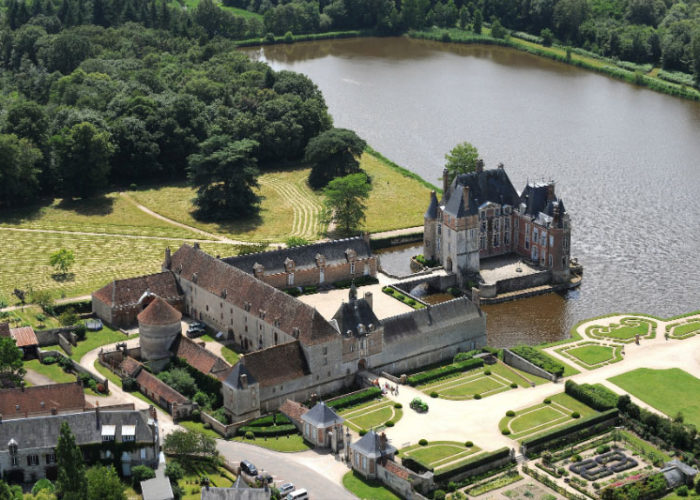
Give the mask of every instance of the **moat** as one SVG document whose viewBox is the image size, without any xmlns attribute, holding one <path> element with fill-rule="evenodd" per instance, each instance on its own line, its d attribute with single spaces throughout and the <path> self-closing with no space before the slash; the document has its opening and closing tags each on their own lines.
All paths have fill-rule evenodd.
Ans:
<svg viewBox="0 0 700 500">
<path fill-rule="evenodd" d="M 577 321 L 604 313 L 635 310 L 666 316 L 697 309 L 700 304 L 700 274 L 696 262 L 700 245 L 696 232 L 700 217 L 700 205 L 695 200 L 700 188 L 700 105 L 642 89 L 590 72 L 509 49 L 494 47 L 449 45 L 401 38 L 375 39 L 369 38 L 283 45 L 245 50 L 254 57 L 263 57 L 275 70 L 288 69 L 308 74 L 322 89 L 337 126 L 354 129 L 381 153 L 437 185 L 445 153 L 465 139 L 477 146 L 489 169 L 502 161 L 518 190 L 528 179 L 553 178 L 573 219 L 572 256 L 577 256 L 586 268 L 583 287 L 567 296 L 549 295 L 488 307 L 490 344 L 501 346 L 523 341 L 538 342 L 564 337 Z"/>
</svg>

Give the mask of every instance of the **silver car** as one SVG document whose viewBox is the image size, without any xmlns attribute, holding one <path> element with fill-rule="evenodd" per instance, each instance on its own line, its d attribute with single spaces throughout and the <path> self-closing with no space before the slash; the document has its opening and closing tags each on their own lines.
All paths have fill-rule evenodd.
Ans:
<svg viewBox="0 0 700 500">
<path fill-rule="evenodd" d="M 293 491 L 294 491 L 295 487 L 293 483 L 289 482 L 280 485 L 279 488 L 280 497 L 282 498 L 287 494 Z"/>
</svg>

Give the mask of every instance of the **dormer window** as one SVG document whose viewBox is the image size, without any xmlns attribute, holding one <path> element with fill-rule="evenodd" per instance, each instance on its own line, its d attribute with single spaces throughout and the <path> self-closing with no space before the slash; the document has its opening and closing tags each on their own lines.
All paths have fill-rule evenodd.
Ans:
<svg viewBox="0 0 700 500">
<path fill-rule="evenodd" d="M 486 212 L 487 211 L 484 210 L 480 211 L 480 218 L 481 220 L 485 220 L 486 218 Z"/>
<path fill-rule="evenodd" d="M 10 455 L 17 455 L 18 450 L 18 446 L 17 442 L 13 439 L 11 439 L 8 444 L 8 447 Z"/>
</svg>

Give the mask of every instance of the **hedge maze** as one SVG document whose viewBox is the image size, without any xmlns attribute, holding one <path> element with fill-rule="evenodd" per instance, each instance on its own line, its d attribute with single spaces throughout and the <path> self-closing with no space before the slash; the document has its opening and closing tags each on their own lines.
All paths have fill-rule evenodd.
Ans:
<svg viewBox="0 0 700 500">
<path fill-rule="evenodd" d="M 688 320 L 672 324 L 666 326 L 666 333 L 671 338 L 681 340 L 689 338 L 700 332 L 700 320 L 695 319 Z"/>
<path fill-rule="evenodd" d="M 632 458 L 627 457 L 623 452 L 614 450 L 600 455 L 596 457 L 579 462 L 570 466 L 569 470 L 580 475 L 585 479 L 589 481 L 595 481 L 608 476 L 636 467 L 639 463 Z"/>
</svg>

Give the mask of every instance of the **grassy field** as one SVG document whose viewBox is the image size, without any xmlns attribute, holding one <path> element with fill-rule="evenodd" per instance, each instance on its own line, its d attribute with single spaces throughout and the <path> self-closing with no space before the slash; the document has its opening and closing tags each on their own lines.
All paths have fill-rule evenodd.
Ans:
<svg viewBox="0 0 700 500">
<path fill-rule="evenodd" d="M 608 379 L 608 380 L 641 400 L 672 418 L 680 412 L 683 416 L 685 422 L 700 427 L 700 400 L 697 396 L 700 392 L 700 379 L 697 378 L 678 368 L 663 370 L 656 370 L 644 368 L 640 368 Z"/>
<path fill-rule="evenodd" d="M 399 421 L 403 415 L 403 410 L 394 408 L 394 402 L 383 398 L 379 400 L 374 400 L 362 405 L 356 406 L 339 413 L 345 420 L 345 425 L 358 432 L 362 429 L 368 430 L 373 428 L 380 427 L 390 420 L 395 423 Z"/>
<path fill-rule="evenodd" d="M 550 397 L 551 403 L 543 403 L 516 411 L 515 416 L 511 417 L 506 416 L 498 423 L 501 431 L 508 430 L 512 439 L 518 440 L 541 433 L 572 422 L 577 419 L 572 418 L 572 412 L 578 412 L 581 419 L 594 415 L 596 411 L 564 393 L 560 393 Z"/>
<path fill-rule="evenodd" d="M 174 239 L 128 239 L 117 236 L 99 236 L 62 233 L 22 232 L 0 228 L 0 296 L 10 300 L 13 288 L 41 290 L 48 290 L 55 298 L 76 296 L 90 293 L 117 278 L 125 278 L 138 275 L 159 272 L 166 245 L 176 250 L 183 241 Z M 49 255 L 63 247 L 74 252 L 75 263 L 67 280 L 61 281 L 53 278 L 54 270 L 49 264 Z M 237 247 L 218 243 L 202 243 L 202 249 L 213 254 L 232 255 L 237 253 Z"/>
<path fill-rule="evenodd" d="M 454 462 L 462 460 L 482 450 L 476 446 L 466 447 L 464 443 L 449 441 L 436 441 L 430 442 L 424 447 L 418 444 L 409 446 L 401 450 L 401 455 L 410 457 L 431 468 L 438 469 Z"/>
<path fill-rule="evenodd" d="M 349 491 L 362 500 L 399 500 L 401 499 L 377 481 L 368 481 L 363 478 L 351 470 L 343 476 L 343 486 Z"/>
<path fill-rule="evenodd" d="M 87 331 L 86 334 L 85 340 L 78 342 L 77 346 L 73 347 L 71 358 L 78 361 L 88 352 L 104 345 L 136 338 L 138 337 L 137 335 L 128 337 L 123 334 L 108 327 L 104 326 L 102 330 L 98 331 Z"/>
<path fill-rule="evenodd" d="M 520 387 L 530 387 L 523 377 L 519 376 L 520 371 L 514 369 L 512 370 L 501 364 L 497 364 L 458 374 L 452 377 L 417 387 L 428 395 L 436 391 L 441 398 L 456 400 L 472 399 L 475 394 L 485 397 L 511 389 L 511 384 L 515 383 Z M 527 374 L 524 376 L 536 384 L 547 383 L 545 379 Z M 492 375 L 486 375 L 485 371 L 490 371 Z"/>
<path fill-rule="evenodd" d="M 299 433 L 285 436 L 264 438 L 256 438 L 252 440 L 239 436 L 234 438 L 234 441 L 238 441 L 256 445 L 268 449 L 281 452 L 298 452 L 312 449 L 303 439 L 303 438 Z"/>
<path fill-rule="evenodd" d="M 31 305 L 23 308 L 11 311 L 3 321 L 9 322 L 12 328 L 27 325 L 31 326 L 36 330 L 58 328 L 60 325 L 58 319 L 55 317 L 45 314 L 39 306 Z M 45 319 L 41 322 L 37 316 L 41 316 L 42 314 Z"/>
<path fill-rule="evenodd" d="M 31 370 L 47 377 L 57 383 L 62 383 L 75 382 L 76 378 L 75 374 L 64 372 L 62 368 L 56 363 L 47 365 L 43 364 L 37 359 L 35 359 L 24 362 L 24 369 Z"/>
</svg>

